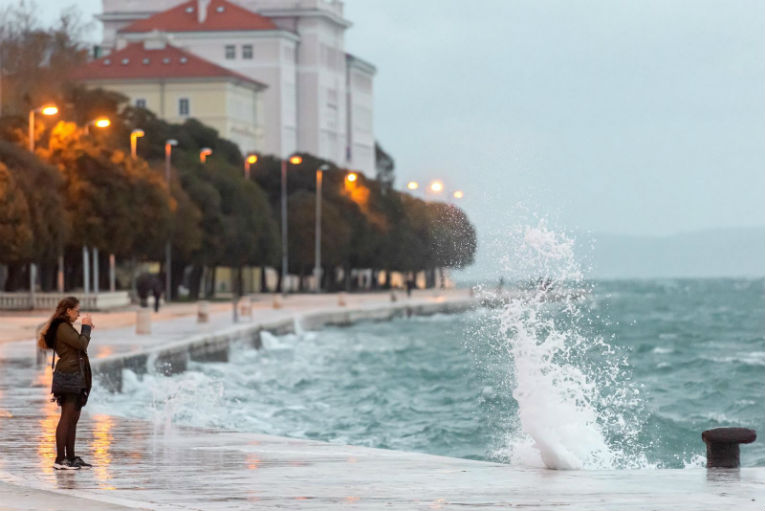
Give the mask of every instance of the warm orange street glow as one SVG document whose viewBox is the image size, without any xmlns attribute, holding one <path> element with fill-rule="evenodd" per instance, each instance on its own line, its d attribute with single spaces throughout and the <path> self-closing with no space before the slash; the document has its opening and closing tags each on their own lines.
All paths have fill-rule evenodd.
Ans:
<svg viewBox="0 0 765 511">
<path fill-rule="evenodd" d="M 211 155 L 213 151 L 209 148 L 204 148 L 200 150 L 200 159 L 201 163 L 205 163 L 206 161 L 207 156 Z"/>
<path fill-rule="evenodd" d="M 408 181 L 407 188 L 410 190 L 415 190 L 419 188 L 419 183 L 415 181 L 410 181 L 409 183 Z"/>
<path fill-rule="evenodd" d="M 251 164 L 255 164 L 256 163 L 258 159 L 257 155 L 249 155 L 247 159 L 247 163 Z"/>
<path fill-rule="evenodd" d="M 455 191 L 453 195 L 455 199 L 461 199 L 464 197 L 464 193 L 462 191 L 458 190 L 459 191 Z"/>
<path fill-rule="evenodd" d="M 356 173 L 352 172 L 353 173 L 349 173 L 346 178 L 349 182 L 353 183 L 354 182 L 357 180 L 358 176 Z"/>
<path fill-rule="evenodd" d="M 105 128 L 109 127 L 111 123 L 109 119 L 104 117 L 102 117 L 94 121 L 94 125 L 99 128 Z"/>
<path fill-rule="evenodd" d="M 42 114 L 48 116 L 56 115 L 58 112 L 58 108 L 53 105 L 49 105 L 42 108 L 41 111 Z"/>
<path fill-rule="evenodd" d="M 292 156 L 289 160 L 290 163 L 294 165 L 299 165 L 303 162 L 302 157 L 298 156 Z"/>
<path fill-rule="evenodd" d="M 140 138 L 144 136 L 145 134 L 143 130 L 139 129 L 134 129 L 131 133 L 131 137 L 136 138 Z"/>
<path fill-rule="evenodd" d="M 444 184 L 439 181 L 435 181 L 431 183 L 430 187 L 431 191 L 435 193 L 439 193 L 443 191 L 444 186 L 442 185 Z"/>
</svg>

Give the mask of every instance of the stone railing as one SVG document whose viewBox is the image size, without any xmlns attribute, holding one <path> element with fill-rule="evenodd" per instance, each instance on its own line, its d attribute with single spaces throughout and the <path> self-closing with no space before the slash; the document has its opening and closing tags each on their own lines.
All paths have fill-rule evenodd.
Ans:
<svg viewBox="0 0 765 511">
<path fill-rule="evenodd" d="M 10 293 L 0 292 L 0 310 L 54 309 L 60 300 L 67 296 L 76 296 L 80 301 L 82 311 L 111 309 L 130 305 L 130 299 L 127 291 L 118 291 L 116 292 L 103 292 L 86 294 L 82 293 L 46 293 L 38 292 L 34 294 L 34 304 L 31 303 L 31 297 L 30 293 L 17 292 Z"/>
</svg>

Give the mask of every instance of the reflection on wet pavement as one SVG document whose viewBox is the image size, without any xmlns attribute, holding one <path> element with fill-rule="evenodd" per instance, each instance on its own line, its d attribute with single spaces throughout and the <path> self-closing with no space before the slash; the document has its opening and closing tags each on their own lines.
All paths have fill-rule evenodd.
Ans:
<svg viewBox="0 0 765 511">
<path fill-rule="evenodd" d="M 521 469 L 505 465 L 250 434 L 179 427 L 156 427 L 150 422 L 89 413 L 86 406 L 79 423 L 77 449 L 95 467 L 91 470 L 57 471 L 52 469 L 59 409 L 49 398 L 51 367 L 36 370 L 32 360 L 0 360 L 0 480 L 38 489 L 60 490 L 91 499 L 158 509 L 315 509 L 470 509 L 482 507 L 510 507 L 580 509 L 637 509 L 650 500 L 656 508 L 709 509 L 763 509 L 765 469 L 744 469 L 734 472 L 697 470 L 616 472 L 571 472 Z M 97 385 L 93 392 L 105 392 Z"/>
</svg>

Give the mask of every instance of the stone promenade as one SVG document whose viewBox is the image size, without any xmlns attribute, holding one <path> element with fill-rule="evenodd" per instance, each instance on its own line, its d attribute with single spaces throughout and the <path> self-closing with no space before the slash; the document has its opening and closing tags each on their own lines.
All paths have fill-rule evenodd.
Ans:
<svg viewBox="0 0 765 511">
<path fill-rule="evenodd" d="M 548 471 L 500 464 L 253 434 L 180 427 L 157 427 L 152 423 L 84 412 L 78 438 L 79 454 L 95 463 L 92 470 L 72 472 L 54 471 L 51 467 L 55 449 L 53 440 L 59 409 L 48 400 L 50 368 L 36 369 L 31 338 L 0 344 L 0 510 L 111 510 L 134 509 L 173 510 L 306 509 L 422 510 L 511 509 L 629 510 L 664 509 L 702 510 L 729 509 L 760 511 L 765 508 L 765 468 L 734 470 Z M 170 307 L 154 319 L 151 336 L 136 336 L 129 311 L 94 315 L 93 361 L 118 359 L 182 344 L 188 339 L 246 330 L 257 324 L 307 321 L 312 328 L 325 322 L 383 318 L 392 308 L 405 306 L 427 312 L 432 306 L 470 303 L 466 292 L 438 294 L 428 291 L 392 303 L 388 294 L 348 295 L 346 307 L 337 306 L 337 296 L 292 296 L 278 309 L 273 309 L 270 295 L 259 297 L 251 322 L 232 324 L 230 304 L 216 304 L 209 323 L 197 325 L 194 308 Z M 19 332 L 40 319 L 16 319 Z"/>
</svg>

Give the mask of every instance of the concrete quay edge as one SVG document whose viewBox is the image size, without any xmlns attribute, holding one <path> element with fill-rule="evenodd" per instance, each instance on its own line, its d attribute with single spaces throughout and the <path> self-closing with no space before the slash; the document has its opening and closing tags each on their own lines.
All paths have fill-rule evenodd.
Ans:
<svg viewBox="0 0 765 511">
<path fill-rule="evenodd" d="M 181 341 L 170 342 L 151 349 L 127 353 L 119 353 L 91 361 L 93 373 L 103 387 L 114 392 L 120 392 L 122 387 L 122 369 L 129 369 L 138 374 L 145 374 L 152 369 L 167 375 L 185 371 L 189 361 L 228 361 L 229 348 L 235 343 L 244 343 L 256 349 L 261 347 L 260 333 L 265 331 L 274 335 L 287 335 L 302 330 L 317 330 L 327 326 L 349 326 L 362 321 L 385 321 L 400 317 L 423 316 L 445 313 L 461 313 L 476 307 L 480 304 L 476 298 L 446 299 L 434 302 L 376 304 L 351 308 L 324 308 L 309 312 L 297 312 L 285 319 L 244 322 L 231 325 L 214 334 L 202 333 Z"/>
</svg>

